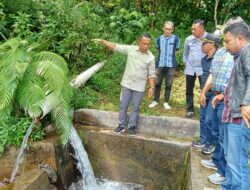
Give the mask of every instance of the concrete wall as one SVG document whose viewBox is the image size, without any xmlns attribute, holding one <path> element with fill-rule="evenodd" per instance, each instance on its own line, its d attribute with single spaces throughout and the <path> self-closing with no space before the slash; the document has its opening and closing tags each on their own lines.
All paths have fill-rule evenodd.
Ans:
<svg viewBox="0 0 250 190">
<path fill-rule="evenodd" d="M 144 115 L 140 115 L 138 122 L 138 132 L 141 132 L 145 134 L 148 134 L 163 138 L 168 137 L 173 137 L 185 139 L 190 139 L 199 134 L 199 122 L 194 120 L 182 118 L 174 117 L 149 116 Z M 116 112 L 103 111 L 91 109 L 80 109 L 75 111 L 74 116 L 74 121 L 78 123 L 89 125 L 101 126 L 106 127 L 113 128 L 117 127 L 118 117 L 118 113 Z"/>
<path fill-rule="evenodd" d="M 81 134 L 84 145 L 90 159 L 96 177 L 104 176 L 104 177 L 109 179 L 124 182 L 128 182 L 142 184 L 146 190 L 184 190 L 188 189 L 188 183 L 190 176 L 189 144 L 157 139 L 143 138 L 139 136 L 133 137 L 126 135 L 119 135 L 112 133 L 114 132 L 101 131 L 97 129 L 88 127 L 80 127 L 77 131 Z"/>
</svg>

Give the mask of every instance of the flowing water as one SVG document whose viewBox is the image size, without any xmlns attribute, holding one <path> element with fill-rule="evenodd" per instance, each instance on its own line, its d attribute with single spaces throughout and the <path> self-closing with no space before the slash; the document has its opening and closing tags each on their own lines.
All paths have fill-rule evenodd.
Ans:
<svg viewBox="0 0 250 190">
<path fill-rule="evenodd" d="M 121 183 L 113 181 L 110 181 L 106 179 L 100 179 L 96 180 L 96 179 L 93 172 L 92 167 L 88 158 L 88 156 L 84 148 L 81 140 L 77 133 L 76 129 L 72 126 L 71 133 L 69 139 L 70 144 L 71 144 L 74 149 L 75 153 L 75 158 L 77 161 L 77 168 L 80 172 L 82 176 L 82 179 L 77 183 L 70 186 L 69 190 L 82 190 L 80 189 L 89 190 L 142 190 L 144 189 L 142 185 L 127 183 Z"/>
<path fill-rule="evenodd" d="M 14 167 L 14 168 L 11 175 L 10 180 L 10 182 L 13 182 L 15 178 L 15 176 L 18 170 L 20 162 L 22 161 L 24 151 L 26 148 L 28 139 L 30 135 L 35 124 L 35 123 L 33 120 L 27 131 L 22 143 L 20 148 L 19 151 Z"/>
</svg>

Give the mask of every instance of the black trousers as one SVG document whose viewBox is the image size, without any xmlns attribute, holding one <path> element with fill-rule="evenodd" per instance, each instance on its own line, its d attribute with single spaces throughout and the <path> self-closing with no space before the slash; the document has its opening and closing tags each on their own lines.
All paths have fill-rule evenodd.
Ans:
<svg viewBox="0 0 250 190">
<path fill-rule="evenodd" d="M 154 100 L 158 102 L 159 102 L 161 87 L 164 77 L 165 79 L 165 89 L 164 102 L 169 102 L 170 95 L 171 93 L 171 89 L 173 81 L 175 70 L 175 68 L 165 67 L 167 68 L 156 68 L 156 80 L 154 96 Z"/>
<path fill-rule="evenodd" d="M 190 75 L 186 75 L 186 100 L 187 108 L 187 112 L 194 112 L 194 107 L 193 103 L 194 95 L 193 90 L 195 85 L 196 77 L 196 73 L 194 76 Z M 198 76 L 200 87 L 201 89 L 201 76 Z"/>
</svg>

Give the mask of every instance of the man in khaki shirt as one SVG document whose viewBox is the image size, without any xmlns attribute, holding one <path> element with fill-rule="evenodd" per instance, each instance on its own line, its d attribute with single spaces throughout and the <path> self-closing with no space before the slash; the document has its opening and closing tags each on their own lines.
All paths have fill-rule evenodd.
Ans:
<svg viewBox="0 0 250 190">
<path fill-rule="evenodd" d="M 97 43 L 101 44 L 110 49 L 127 55 L 127 59 L 126 66 L 121 83 L 122 88 L 121 91 L 120 102 L 119 123 L 118 127 L 117 127 L 114 132 L 121 133 L 125 131 L 127 111 L 128 107 L 131 101 L 131 110 L 128 123 L 128 127 L 130 135 L 135 135 L 136 133 L 138 114 L 139 116 L 139 107 L 143 98 L 146 86 L 147 80 L 149 80 L 150 86 L 148 93 L 148 98 L 152 97 L 154 93 L 155 77 L 155 59 L 153 55 L 149 50 L 151 43 L 151 36 L 148 34 L 142 34 L 139 39 L 139 46 L 129 45 L 122 45 L 113 43 L 105 40 L 99 39 L 94 39 Z"/>
</svg>

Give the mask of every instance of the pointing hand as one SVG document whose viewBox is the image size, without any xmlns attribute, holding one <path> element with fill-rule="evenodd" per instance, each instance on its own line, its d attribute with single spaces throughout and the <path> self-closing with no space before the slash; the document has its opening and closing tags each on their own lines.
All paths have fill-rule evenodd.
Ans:
<svg viewBox="0 0 250 190">
<path fill-rule="evenodd" d="M 92 41 L 97 44 L 102 44 L 103 42 L 103 40 L 101 39 L 93 39 L 90 41 Z"/>
</svg>

